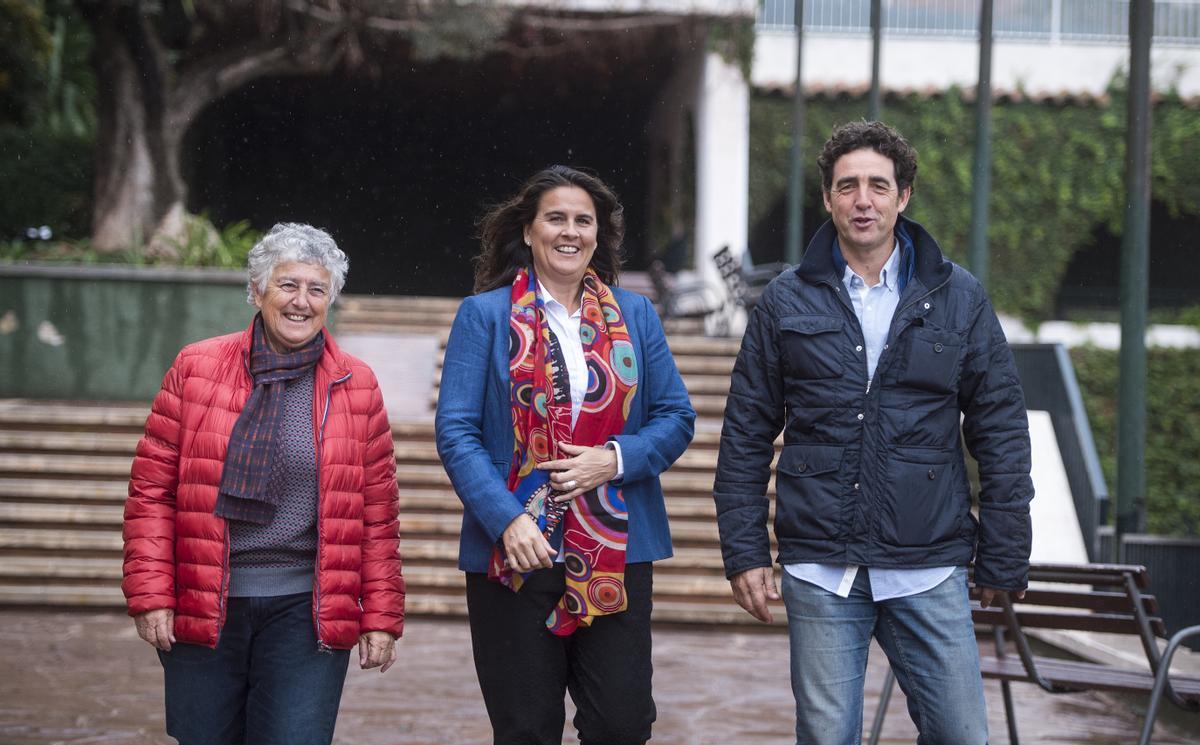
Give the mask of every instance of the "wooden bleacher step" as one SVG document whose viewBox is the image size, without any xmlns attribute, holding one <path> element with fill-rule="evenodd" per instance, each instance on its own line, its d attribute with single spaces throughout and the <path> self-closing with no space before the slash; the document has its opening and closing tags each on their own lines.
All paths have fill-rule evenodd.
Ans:
<svg viewBox="0 0 1200 745">
<path fill-rule="evenodd" d="M 131 457 L 149 410 L 146 402 L 64 402 L 0 399 L 0 605 L 120 608 L 121 522 Z M 654 619 L 661 622 L 758 625 L 733 604 L 721 561 L 711 490 L 725 397 L 738 341 L 697 336 L 695 326 L 683 333 L 668 325 L 668 340 L 698 413 L 697 434 L 690 448 L 663 478 L 676 555 L 656 566 Z M 462 574 L 457 569 L 457 538 L 463 510 L 437 458 L 431 419 L 393 423 L 401 510 L 400 527 L 411 614 L 463 615 Z M 378 298 L 345 296 L 336 320 L 338 330 L 436 334 L 443 344 L 459 300 L 452 298 Z"/>
</svg>

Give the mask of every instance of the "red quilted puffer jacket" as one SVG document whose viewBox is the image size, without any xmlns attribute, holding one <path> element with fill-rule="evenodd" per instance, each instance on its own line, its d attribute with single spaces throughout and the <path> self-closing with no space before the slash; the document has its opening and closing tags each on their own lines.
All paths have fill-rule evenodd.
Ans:
<svg viewBox="0 0 1200 745">
<path fill-rule="evenodd" d="M 224 621 L 229 577 L 229 535 L 225 520 L 213 514 L 230 434 L 252 388 L 248 364 L 251 329 L 185 346 L 166 375 L 137 447 L 124 514 L 124 590 L 130 615 L 164 607 L 175 611 L 174 633 L 178 641 L 216 647 Z M 398 544 L 398 498 L 392 435 L 375 375 L 363 362 L 341 351 L 326 331 L 325 351 L 315 370 L 313 415 L 319 466 L 318 545 L 313 619 L 320 645 L 340 649 L 353 648 L 362 632 L 383 630 L 399 637 L 403 627 L 405 590 Z"/>
</svg>

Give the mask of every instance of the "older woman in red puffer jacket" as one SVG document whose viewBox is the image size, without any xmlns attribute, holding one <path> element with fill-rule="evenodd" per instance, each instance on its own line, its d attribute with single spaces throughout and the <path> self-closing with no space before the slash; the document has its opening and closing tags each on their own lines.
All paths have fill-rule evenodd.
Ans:
<svg viewBox="0 0 1200 745">
<path fill-rule="evenodd" d="M 278 224 L 254 247 L 249 256 L 249 301 L 260 309 L 247 330 L 185 346 L 164 378 L 133 462 L 124 522 L 124 592 L 139 635 L 157 649 L 164 669 L 167 732 L 182 743 L 330 743 L 351 648 L 357 645 L 361 667 L 391 667 L 404 619 L 404 588 L 398 544 L 398 499 L 391 432 L 378 383 L 365 363 L 341 351 L 324 327 L 328 309 L 344 284 L 349 261 L 327 233 L 305 225 Z"/>
</svg>

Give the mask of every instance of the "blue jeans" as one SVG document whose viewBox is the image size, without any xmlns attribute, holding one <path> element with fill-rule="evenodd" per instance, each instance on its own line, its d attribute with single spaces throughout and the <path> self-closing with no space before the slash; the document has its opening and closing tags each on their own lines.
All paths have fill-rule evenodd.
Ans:
<svg viewBox="0 0 1200 745">
<path fill-rule="evenodd" d="M 272 745 L 327 745 L 331 742 L 349 659 L 349 650 L 318 651 L 313 621 L 311 592 L 273 597 L 229 597 L 227 617 L 216 649 L 181 642 L 159 656 L 164 669 L 167 733 L 184 745 Z"/>
<path fill-rule="evenodd" d="M 796 738 L 798 745 L 859 745 L 862 733 L 864 683 L 870 642 L 873 634 L 888 658 L 906 698 L 910 715 L 918 730 L 919 745 L 986 745 L 987 721 L 977 644 L 969 607 L 965 569 L 959 568 L 939 586 L 915 595 L 875 602 L 870 593 L 868 569 L 861 568 L 846 599 L 784 573 L 782 590 L 788 616 L 791 653 L 791 680 L 796 703 Z"/>
</svg>

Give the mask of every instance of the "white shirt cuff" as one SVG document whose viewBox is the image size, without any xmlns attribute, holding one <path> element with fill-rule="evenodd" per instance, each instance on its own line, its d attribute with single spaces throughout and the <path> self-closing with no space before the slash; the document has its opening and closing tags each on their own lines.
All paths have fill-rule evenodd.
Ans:
<svg viewBox="0 0 1200 745">
<path fill-rule="evenodd" d="M 622 454 L 620 444 L 615 440 L 610 440 L 605 443 L 605 447 L 612 450 L 616 453 L 616 473 L 613 480 L 621 480 L 624 474 Z"/>
</svg>

